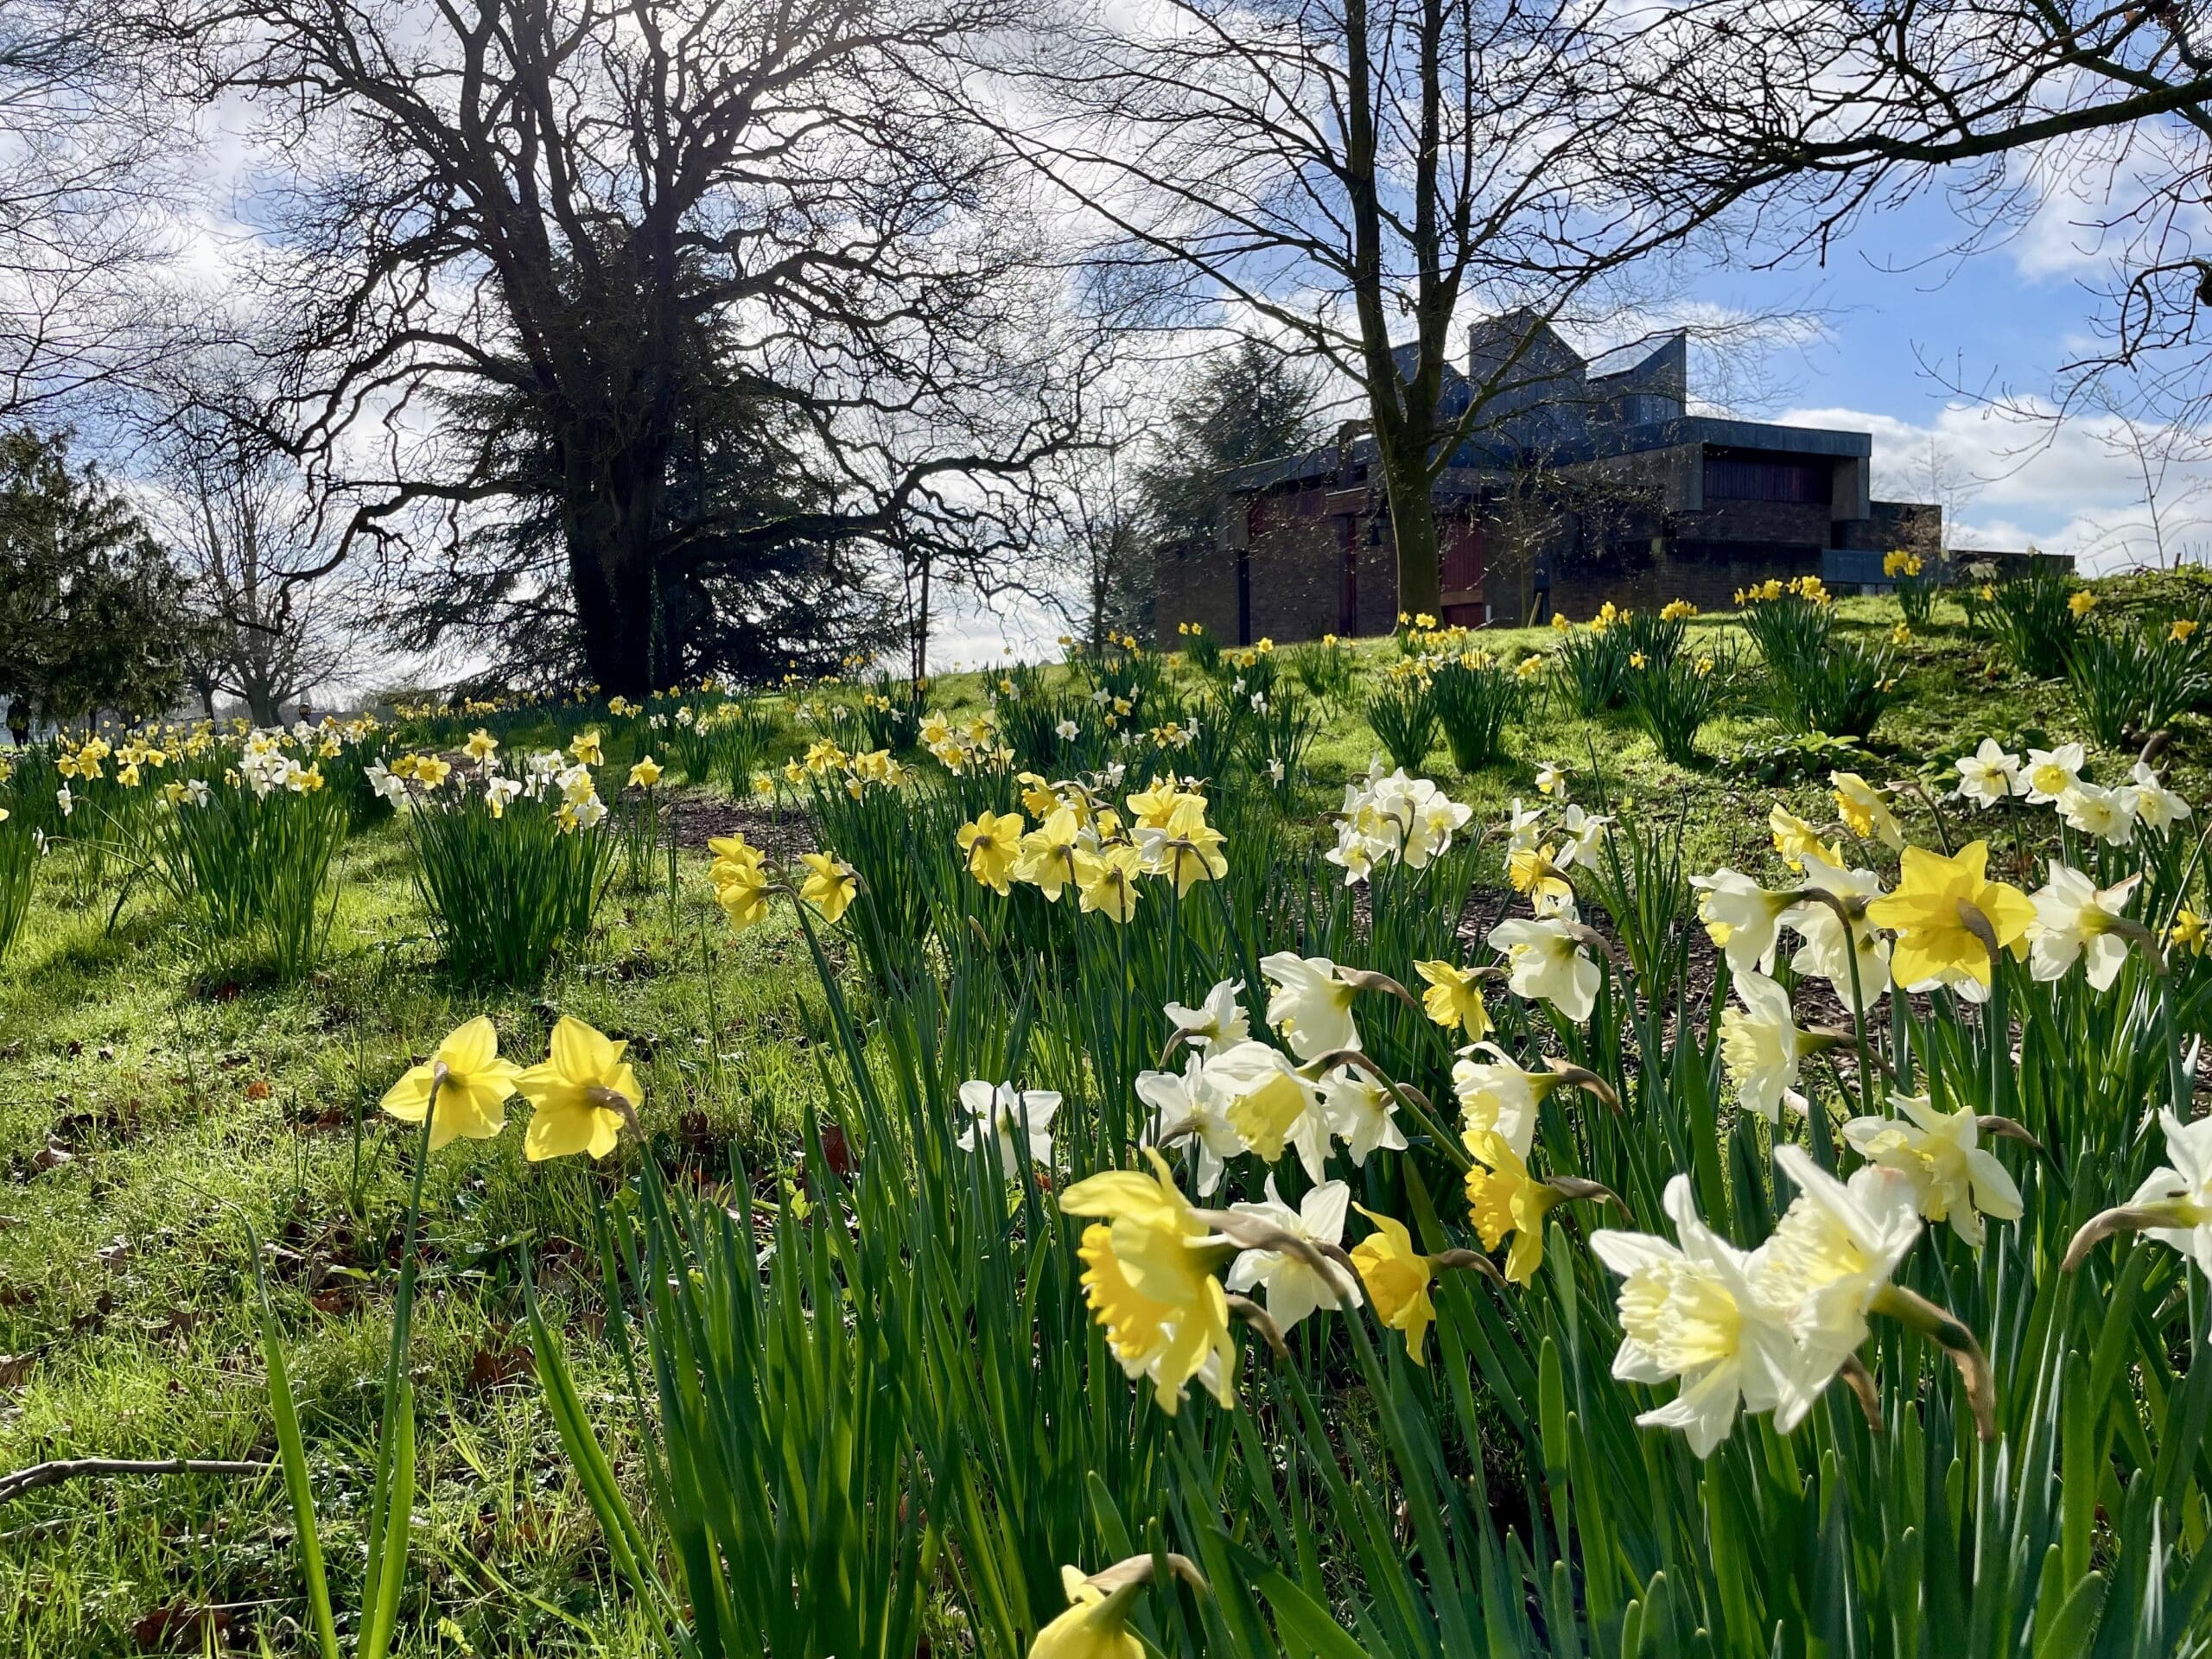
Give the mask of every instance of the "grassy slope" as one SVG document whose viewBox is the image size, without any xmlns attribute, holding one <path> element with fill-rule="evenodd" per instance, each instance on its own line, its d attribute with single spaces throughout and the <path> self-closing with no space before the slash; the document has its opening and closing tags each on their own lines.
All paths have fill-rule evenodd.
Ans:
<svg viewBox="0 0 2212 1659">
<path fill-rule="evenodd" d="M 329 960 L 307 983 L 281 988 L 197 950 L 172 914 L 134 898 L 111 934 L 105 899 L 81 907 L 49 869 L 31 925 L 0 972 L 0 1355 L 29 1357 L 0 1370 L 0 1469 L 67 1456 L 248 1455 L 270 1448 L 262 1364 L 246 1313 L 247 1223 L 272 1244 L 271 1260 L 340 1577 L 357 1569 L 358 1516 L 389 1302 L 369 1274 L 397 1221 L 408 1152 L 373 1103 L 407 1061 L 470 1014 L 492 1013 L 512 1055 L 535 1055 L 556 1013 L 572 1012 L 633 1043 L 663 1154 L 721 1171 L 733 1143 L 763 1184 L 790 1158 L 791 1128 L 816 1090 L 792 1001 L 810 979 L 787 918 L 733 939 L 711 909 L 699 853 L 688 849 L 681 899 L 618 892 L 592 950 L 534 995 L 459 992 L 440 976 L 400 829 L 386 825 L 349 845 Z M 409 1584 L 413 1653 L 643 1652 L 599 1588 L 593 1528 L 565 1474 L 513 1327 L 521 1313 L 508 1240 L 587 1237 L 592 1175 L 574 1165 L 528 1167 L 516 1135 L 439 1157 L 425 1202 L 435 1270 L 419 1327 L 426 1525 Z M 0 1509 L 0 1652 L 120 1655 L 165 1639 L 199 1651 L 193 1609 L 222 1607 L 232 1628 L 287 1640 L 283 1620 L 299 1612 L 281 1492 L 270 1480 L 85 1481 Z M 1514 762 L 1461 780 L 1440 747 L 1429 768 L 1490 819 L 1547 759 L 1605 772 L 1637 800 L 1683 800 L 1698 868 L 1763 845 L 1769 788 L 1664 766 L 1638 733 L 1541 711 L 1514 740 Z M 1884 721 L 1877 777 L 1998 735 L 2070 730 L 2063 684 L 1984 678 L 1980 647 L 1941 625 L 1906 647 L 1905 697 Z M 1314 752 L 1306 805 L 1318 815 L 1374 747 L 1357 713 L 1337 709 Z M 1707 728 L 1705 749 L 1727 755 L 1773 724 L 1751 715 Z M 612 1384 L 586 1313 L 574 1334 L 588 1392 Z M 588 1308 L 556 1245 L 543 1282 L 572 1311 Z M 1853 622 L 1886 632 L 1896 615 L 1887 603 L 1851 601 Z M 2202 733 L 2181 747 L 2190 792 L 2202 798 Z M 948 708 L 978 702 L 973 677 L 939 686 Z M 1549 642 L 1530 632 L 1485 641 L 1509 651 Z M 1368 646 L 1363 678 L 1378 672 L 1386 648 Z M 51 1140 L 69 1161 L 40 1166 Z M 1817 788 L 1789 792 L 1811 813 Z"/>
</svg>

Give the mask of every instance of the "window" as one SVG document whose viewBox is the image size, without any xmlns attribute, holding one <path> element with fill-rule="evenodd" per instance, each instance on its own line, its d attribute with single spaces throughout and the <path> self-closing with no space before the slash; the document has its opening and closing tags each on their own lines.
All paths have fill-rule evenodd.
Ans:
<svg viewBox="0 0 2212 1659">
<path fill-rule="evenodd" d="M 1732 499 L 1825 505 L 1832 500 L 1834 467 L 1827 460 L 1802 461 L 1707 453 L 1703 464 L 1703 489 L 1707 499 Z"/>
</svg>

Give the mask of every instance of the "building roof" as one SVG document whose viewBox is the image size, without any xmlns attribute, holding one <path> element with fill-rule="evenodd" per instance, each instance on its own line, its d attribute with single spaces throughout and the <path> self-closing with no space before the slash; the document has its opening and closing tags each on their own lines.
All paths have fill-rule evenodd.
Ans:
<svg viewBox="0 0 2212 1659">
<path fill-rule="evenodd" d="M 1868 433 L 1688 414 L 1687 337 L 1681 332 L 1616 349 L 1591 362 L 1571 348 L 1548 321 L 1525 310 L 1483 320 L 1471 328 L 1466 371 L 1446 365 L 1439 411 L 1455 418 L 1480 401 L 1478 425 L 1450 459 L 1452 468 L 1497 475 L 1530 466 L 1567 465 L 1693 444 L 1840 459 L 1870 457 L 1872 442 Z M 1280 483 L 1370 465 L 1376 450 L 1371 438 L 1359 437 L 1345 449 L 1334 443 L 1232 469 L 1224 480 L 1232 493 L 1252 493 Z M 1408 342 L 1392 352 L 1402 374 L 1410 372 L 1416 347 Z"/>
</svg>

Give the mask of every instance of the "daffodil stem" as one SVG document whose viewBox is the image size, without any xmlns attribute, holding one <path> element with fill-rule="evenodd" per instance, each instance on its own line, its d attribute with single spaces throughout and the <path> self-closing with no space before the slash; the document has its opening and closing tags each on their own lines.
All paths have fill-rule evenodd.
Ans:
<svg viewBox="0 0 2212 1659">
<path fill-rule="evenodd" d="M 411 1332 L 411 1313 L 416 1272 L 416 1249 L 423 1191 L 429 1161 L 436 1102 L 448 1075 L 443 1062 L 435 1062 L 424 1109 L 403 1233 L 398 1284 L 395 1299 L 392 1333 L 384 1381 L 377 1461 L 372 1490 L 366 1558 L 368 1579 L 364 1590 L 364 1609 L 375 1609 L 383 1599 L 382 1574 L 387 1569 L 395 1573 L 404 1570 L 404 1560 L 387 1564 L 384 1560 L 385 1536 L 392 1518 L 388 1516 L 395 1433 L 394 1414 L 399 1397 Z"/>
</svg>

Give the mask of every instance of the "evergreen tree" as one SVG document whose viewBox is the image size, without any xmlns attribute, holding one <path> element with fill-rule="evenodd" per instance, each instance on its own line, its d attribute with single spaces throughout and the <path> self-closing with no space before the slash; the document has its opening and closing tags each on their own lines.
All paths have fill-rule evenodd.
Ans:
<svg viewBox="0 0 2212 1659">
<path fill-rule="evenodd" d="M 1309 450 L 1323 437 L 1319 390 L 1312 372 L 1259 340 L 1245 337 L 1228 351 L 1205 361 L 1172 404 L 1138 476 L 1145 513 L 1156 543 L 1210 542 L 1215 535 L 1225 474 L 1236 467 Z"/>
</svg>

